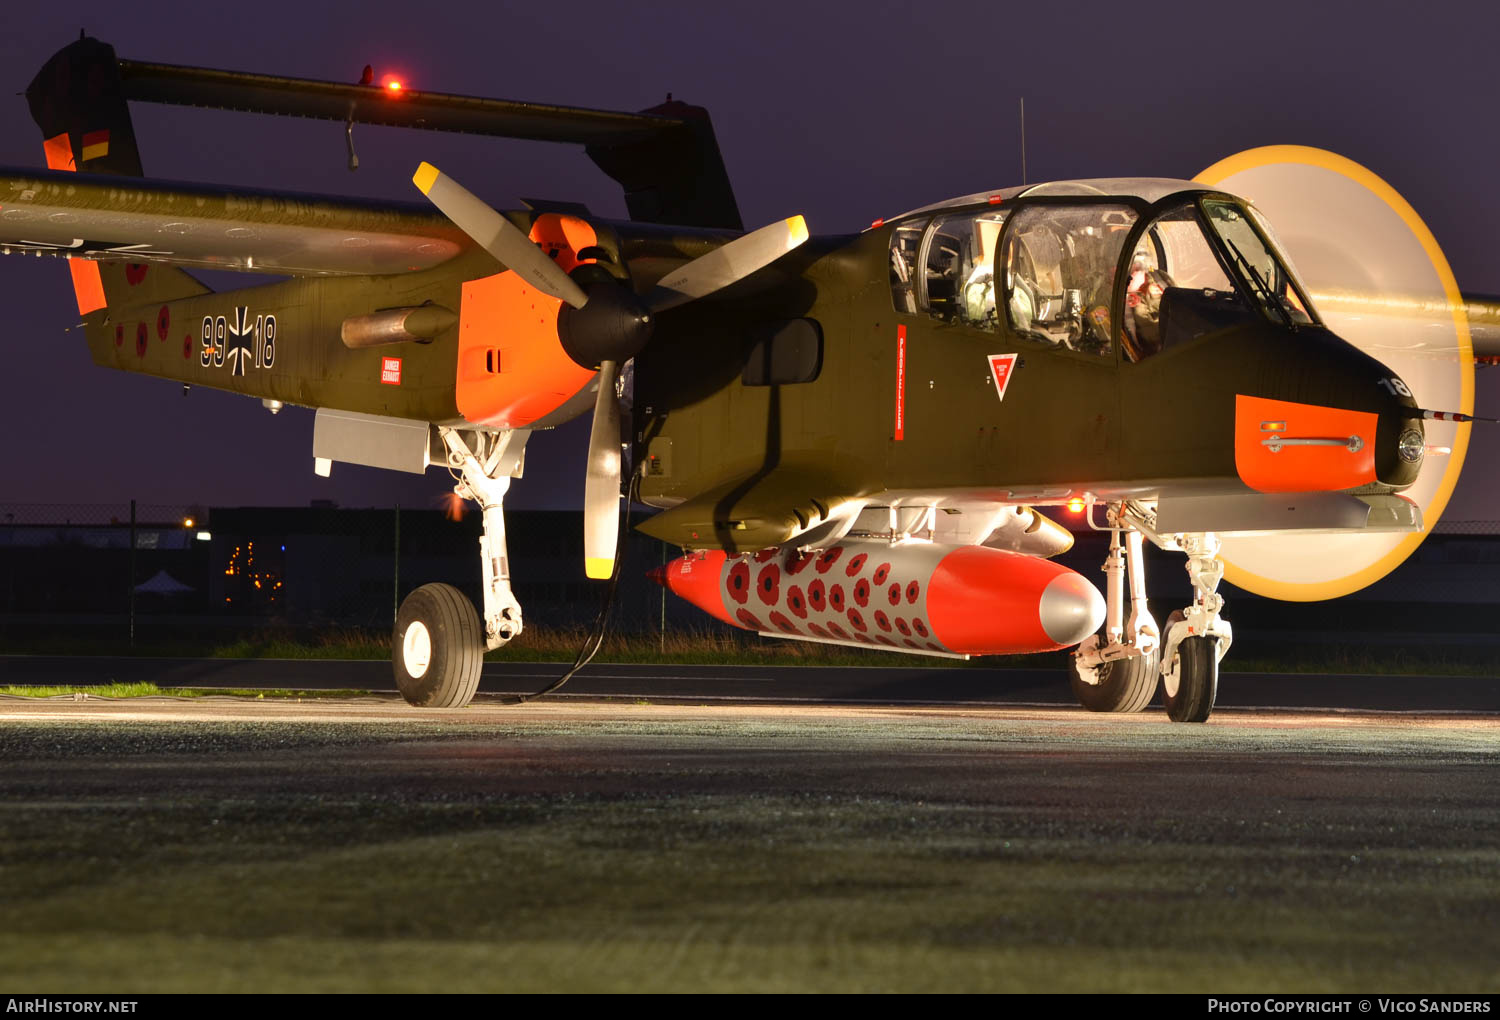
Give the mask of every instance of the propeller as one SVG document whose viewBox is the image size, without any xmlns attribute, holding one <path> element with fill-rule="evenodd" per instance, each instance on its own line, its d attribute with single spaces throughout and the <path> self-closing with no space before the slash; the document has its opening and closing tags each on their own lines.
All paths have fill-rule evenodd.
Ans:
<svg viewBox="0 0 1500 1020">
<path fill-rule="evenodd" d="M 809 236 L 803 216 L 794 216 L 746 234 L 676 269 L 642 298 L 619 281 L 598 281 L 582 289 L 512 222 L 431 164 L 422 162 L 412 182 L 448 218 L 490 254 L 536 289 L 564 302 L 558 317 L 558 341 L 571 359 L 584 368 L 598 368 L 597 393 L 587 460 L 585 492 L 585 566 L 589 578 L 608 578 L 613 571 L 619 526 L 622 434 L 621 414 L 615 391 L 620 364 L 637 354 L 650 339 L 657 314 L 711 294 L 748 276 L 804 243 Z"/>
</svg>

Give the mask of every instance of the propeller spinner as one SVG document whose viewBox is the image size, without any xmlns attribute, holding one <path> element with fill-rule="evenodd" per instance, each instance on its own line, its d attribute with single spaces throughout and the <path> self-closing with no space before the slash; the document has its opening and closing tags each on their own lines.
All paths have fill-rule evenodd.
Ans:
<svg viewBox="0 0 1500 1020">
<path fill-rule="evenodd" d="M 803 216 L 795 216 L 748 233 L 676 269 L 642 298 L 621 282 L 596 282 L 585 291 L 512 222 L 431 164 L 422 162 L 412 182 L 448 218 L 490 254 L 533 287 L 564 302 L 558 316 L 558 339 L 566 354 L 582 368 L 598 368 L 597 394 L 587 460 L 585 492 L 585 566 L 589 578 L 604 579 L 613 573 L 619 525 L 621 476 L 622 420 L 615 389 L 620 364 L 637 354 L 650 340 L 657 314 L 713 293 L 748 276 L 801 245 L 809 236 Z"/>
</svg>

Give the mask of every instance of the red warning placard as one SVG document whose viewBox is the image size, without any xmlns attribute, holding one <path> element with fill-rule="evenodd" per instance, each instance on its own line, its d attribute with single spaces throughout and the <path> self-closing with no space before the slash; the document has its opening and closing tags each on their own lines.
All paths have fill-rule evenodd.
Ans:
<svg viewBox="0 0 1500 1020">
<path fill-rule="evenodd" d="M 993 381 L 997 391 L 998 398 L 1003 401 L 1018 355 L 1015 353 L 988 355 L 988 361 Z"/>
<path fill-rule="evenodd" d="M 400 385 L 401 381 L 401 358 L 382 357 L 381 383 L 385 384 Z"/>
</svg>

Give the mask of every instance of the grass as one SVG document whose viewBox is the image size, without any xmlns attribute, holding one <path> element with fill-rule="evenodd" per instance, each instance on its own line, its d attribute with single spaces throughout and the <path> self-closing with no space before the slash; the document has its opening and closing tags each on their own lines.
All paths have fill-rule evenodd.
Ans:
<svg viewBox="0 0 1500 1020">
<path fill-rule="evenodd" d="M 601 663 L 736 665 L 796 665 L 836 667 L 1035 669 L 1066 670 L 1067 653 L 1015 656 L 984 656 L 968 661 L 938 658 L 761 637 L 737 630 L 706 627 L 660 634 L 609 634 L 594 661 Z M 392 652 L 389 632 L 339 627 L 318 631 L 270 628 L 255 634 L 189 637 L 142 636 L 133 648 L 117 637 L 39 632 L 5 636 L 0 646 L 7 654 L 197 657 L 233 659 L 290 659 L 387 660 Z M 1482 645 L 1446 644 L 1439 634 L 1422 646 L 1361 643 L 1355 635 L 1345 643 L 1271 642 L 1242 633 L 1222 667 L 1227 672 L 1500 677 L 1500 648 Z M 571 662 L 587 637 L 586 627 L 530 626 L 510 644 L 485 656 L 488 662 Z"/>
<path fill-rule="evenodd" d="M 90 698 L 125 699 L 150 697 L 197 698 L 212 696 L 225 696 L 258 699 L 286 699 L 303 700 L 368 696 L 372 692 L 361 690 L 242 689 L 238 688 L 204 688 L 184 687 L 162 688 L 150 682 L 116 683 L 88 686 L 0 686 L 0 697 L 16 697 L 40 699 L 81 695 Z"/>
</svg>

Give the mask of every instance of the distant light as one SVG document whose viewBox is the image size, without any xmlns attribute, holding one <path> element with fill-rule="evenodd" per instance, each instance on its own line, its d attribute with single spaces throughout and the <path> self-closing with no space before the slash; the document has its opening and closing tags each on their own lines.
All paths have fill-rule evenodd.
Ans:
<svg viewBox="0 0 1500 1020">
<path fill-rule="evenodd" d="M 1069 499 L 1066 505 L 1069 511 L 1076 514 L 1082 512 L 1085 507 L 1085 500 L 1081 497 L 1076 496 Z"/>
<path fill-rule="evenodd" d="M 195 523 L 194 519 L 190 516 L 183 519 L 182 526 L 186 529 L 190 529 L 194 527 Z"/>
<path fill-rule="evenodd" d="M 388 91 L 395 93 L 403 92 L 403 83 L 398 80 L 388 80 L 385 86 Z"/>
<path fill-rule="evenodd" d="M 207 531 L 198 531 L 195 536 L 197 541 L 211 541 L 211 533 Z"/>
</svg>

